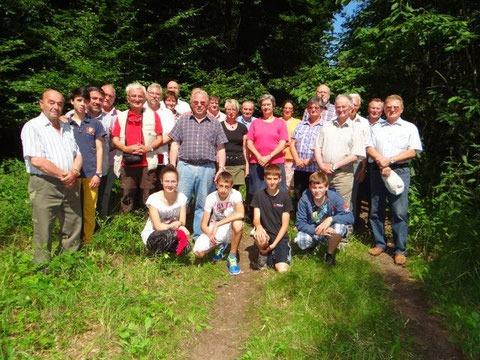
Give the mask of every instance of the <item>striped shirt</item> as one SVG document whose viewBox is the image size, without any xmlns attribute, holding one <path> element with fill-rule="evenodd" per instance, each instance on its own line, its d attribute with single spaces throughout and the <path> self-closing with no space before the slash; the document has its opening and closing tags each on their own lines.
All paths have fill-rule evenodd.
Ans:
<svg viewBox="0 0 480 360">
<path fill-rule="evenodd" d="M 332 103 L 328 103 L 324 105 L 321 116 L 321 125 L 325 125 L 326 123 L 331 121 L 336 118 L 336 112 L 335 105 L 331 104 Z M 307 120 L 309 119 L 309 115 L 307 109 L 305 109 L 302 119 L 303 120 Z"/>
<path fill-rule="evenodd" d="M 174 141 L 179 144 L 179 159 L 189 161 L 205 161 L 216 162 L 216 157 L 217 147 L 228 142 L 228 140 L 224 132 L 220 122 L 207 115 L 200 123 L 196 120 L 193 114 L 189 114 L 180 118 L 175 125 L 172 130 L 168 135 Z"/>
<path fill-rule="evenodd" d="M 79 149 L 75 141 L 73 130 L 69 124 L 60 121 L 60 135 L 50 121 L 42 112 L 39 116 L 29 121 L 23 126 L 21 134 L 26 170 L 29 174 L 46 175 L 30 163 L 30 157 L 36 157 L 45 158 L 64 171 L 72 170 L 75 157 L 80 153 Z"/>
<path fill-rule="evenodd" d="M 322 127 L 321 122 L 317 123 L 311 128 L 309 120 L 302 120 L 297 126 L 294 131 L 292 135 L 292 139 L 296 139 L 296 144 L 295 144 L 298 155 L 300 159 L 314 159 L 314 152 L 311 147 L 318 135 Z M 297 171 L 314 172 L 318 170 L 318 165 L 315 160 L 311 165 L 302 168 L 298 168 L 294 163 L 294 169 Z"/>
</svg>

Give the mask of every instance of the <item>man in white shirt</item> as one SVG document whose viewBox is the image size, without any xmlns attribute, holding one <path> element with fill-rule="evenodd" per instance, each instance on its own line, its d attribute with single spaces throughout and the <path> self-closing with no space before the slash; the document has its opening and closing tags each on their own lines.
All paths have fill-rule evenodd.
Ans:
<svg viewBox="0 0 480 360">
<path fill-rule="evenodd" d="M 188 102 L 181 100 L 179 94 L 180 94 L 180 90 L 179 85 L 176 81 L 169 81 L 167 85 L 167 91 L 172 91 L 176 93 L 178 99 L 176 107 L 175 105 L 175 110 L 181 115 L 188 112 L 191 112 L 191 108 Z M 162 109 L 166 109 L 166 107 L 164 101 L 161 101 L 161 107 Z"/>
<path fill-rule="evenodd" d="M 387 249 L 384 226 L 386 202 L 389 199 L 395 254 L 394 260 L 397 265 L 403 265 L 406 261 L 406 247 L 408 231 L 408 191 L 410 183 L 410 166 L 409 161 L 422 151 L 422 146 L 417 127 L 413 124 L 402 119 L 401 115 L 404 108 L 403 99 L 398 94 L 386 97 L 385 106 L 386 121 L 381 122 L 371 128 L 371 139 L 367 147 L 367 153 L 374 161 L 370 179 L 371 187 L 371 208 L 370 221 L 376 246 L 368 251 L 371 256 L 378 256 Z M 402 180 L 404 184 L 404 191 L 398 195 L 390 194 L 381 177 L 388 177 L 393 170 Z"/>
</svg>

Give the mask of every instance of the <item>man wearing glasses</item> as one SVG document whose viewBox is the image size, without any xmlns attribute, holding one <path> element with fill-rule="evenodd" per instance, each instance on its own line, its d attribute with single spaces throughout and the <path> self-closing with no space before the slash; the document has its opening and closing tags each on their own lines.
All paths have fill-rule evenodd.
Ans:
<svg viewBox="0 0 480 360">
<path fill-rule="evenodd" d="M 172 141 L 169 160 L 172 165 L 177 166 L 179 177 L 178 191 L 186 195 L 189 203 L 193 194 L 195 198 L 195 206 L 193 228 L 194 232 L 193 239 L 195 240 L 202 234 L 201 223 L 206 198 L 213 184 L 219 174 L 225 170 L 226 153 L 224 145 L 228 140 L 220 123 L 207 113 L 209 98 L 207 93 L 200 89 L 196 89 L 192 92 L 191 99 L 192 113 L 186 113 L 178 120 L 170 133 L 164 137 L 164 143 Z M 218 164 L 218 172 L 215 166 L 216 160 Z"/>
<path fill-rule="evenodd" d="M 162 143 L 162 128 L 158 114 L 149 108 L 143 108 L 146 96 L 146 91 L 144 86 L 138 83 L 132 83 L 127 86 L 126 90 L 129 109 L 119 113 L 112 132 L 113 142 L 117 150 L 114 160 L 114 172 L 119 177 L 122 190 L 121 203 L 122 210 L 125 214 L 133 209 L 135 196 L 139 187 L 142 191 L 143 205 L 155 188 L 156 182 L 156 172 L 159 160 L 159 156 L 156 150 Z"/>
<path fill-rule="evenodd" d="M 368 251 L 371 256 L 378 256 L 387 249 L 384 226 L 386 202 L 388 197 L 391 213 L 391 219 L 395 252 L 394 260 L 397 265 L 402 265 L 406 263 L 406 246 L 408 230 L 408 190 L 410 183 L 410 168 L 409 161 L 422 151 L 422 146 L 417 127 L 413 124 L 402 119 L 401 115 L 404 109 L 403 100 L 398 94 L 386 97 L 385 106 L 386 121 L 379 123 L 371 128 L 371 138 L 367 146 L 367 154 L 374 162 L 370 176 L 371 192 L 371 206 L 370 221 L 376 246 Z M 381 177 L 388 177 L 393 170 L 402 180 L 405 188 L 401 194 L 395 195 L 388 191 Z"/>
</svg>

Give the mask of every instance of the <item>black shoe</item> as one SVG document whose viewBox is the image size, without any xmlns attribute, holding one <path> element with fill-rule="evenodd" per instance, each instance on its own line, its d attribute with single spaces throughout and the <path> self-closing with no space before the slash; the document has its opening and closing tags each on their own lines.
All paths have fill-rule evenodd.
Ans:
<svg viewBox="0 0 480 360">
<path fill-rule="evenodd" d="M 335 257 L 335 254 L 333 254 L 325 253 L 324 258 L 324 262 L 332 266 L 336 266 L 337 265 Z"/>
</svg>

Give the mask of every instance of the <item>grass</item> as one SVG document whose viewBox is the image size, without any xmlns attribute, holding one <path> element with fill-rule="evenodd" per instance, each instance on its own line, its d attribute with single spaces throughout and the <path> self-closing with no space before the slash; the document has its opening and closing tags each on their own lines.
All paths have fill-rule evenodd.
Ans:
<svg viewBox="0 0 480 360">
<path fill-rule="evenodd" d="M 240 359 L 373 359 L 414 358 L 413 354 L 409 353 L 409 342 L 402 335 L 402 321 L 394 311 L 382 278 L 373 264 L 364 259 L 364 255 L 366 247 L 354 241 L 345 252 L 341 252 L 337 258 L 341 265 L 336 267 L 327 267 L 318 255 L 310 254 L 296 257 L 290 272 L 280 276 L 271 272 L 263 278 L 264 290 L 262 304 L 257 304 L 255 316 L 256 320 L 253 332 Z"/>
<path fill-rule="evenodd" d="M 214 304 L 216 286 L 228 278 L 221 264 L 205 263 L 200 266 L 190 266 L 191 257 L 184 261 L 146 257 L 138 233 L 144 222 L 143 216 L 130 215 L 115 219 L 97 234 L 95 246 L 74 254 L 65 254 L 55 257 L 49 265 L 50 275 L 34 271 L 32 252 L 28 240 L 13 242 L 0 249 L 1 264 L 0 305 L 1 320 L 0 357 L 5 358 L 121 358 L 172 358 L 181 357 L 182 345 L 195 333 L 207 328 L 208 315 Z"/>
</svg>

